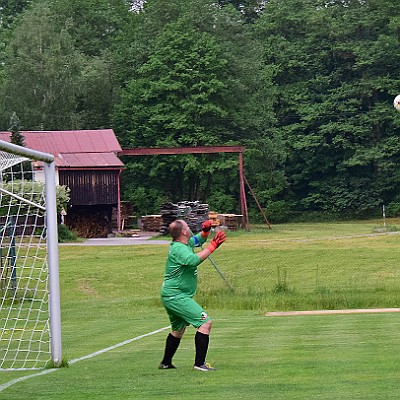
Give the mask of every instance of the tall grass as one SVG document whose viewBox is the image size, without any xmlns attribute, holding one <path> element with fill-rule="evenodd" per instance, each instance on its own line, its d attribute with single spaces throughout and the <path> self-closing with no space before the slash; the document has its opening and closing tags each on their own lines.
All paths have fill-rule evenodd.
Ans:
<svg viewBox="0 0 400 400">
<path fill-rule="evenodd" d="M 376 221 L 365 222 L 334 224 L 295 224 L 275 226 L 270 230 L 263 226 L 251 227 L 250 231 L 228 232 L 228 240 L 212 255 L 212 259 L 234 288 L 232 293 L 208 260 L 199 266 L 199 284 L 197 298 L 199 302 L 209 308 L 225 310 L 254 310 L 259 311 L 276 310 L 327 309 L 381 307 L 400 307 L 400 271 L 397 267 L 400 260 L 399 236 L 395 233 L 381 234 L 373 233 L 380 224 Z M 138 310 L 148 307 L 160 307 L 159 292 L 163 277 L 167 246 L 163 245 L 142 246 L 100 247 L 75 246 L 61 247 L 61 272 L 69 277 L 64 281 L 65 301 L 83 300 L 95 300 L 99 298 L 111 298 L 116 302 L 129 302 Z"/>
<path fill-rule="evenodd" d="M 212 257 L 236 290 L 232 293 L 227 290 L 222 281 L 215 275 L 212 266 L 201 267 L 200 282 L 198 297 L 200 302 L 212 308 L 264 310 L 289 310 L 359 308 L 382 307 L 400 307 L 400 272 L 397 267 L 400 260 L 399 236 L 395 234 L 374 234 L 376 222 L 349 224 L 295 224 L 279 227 L 270 231 L 257 228 L 247 233 L 243 232 L 228 234 L 230 240 Z"/>
</svg>

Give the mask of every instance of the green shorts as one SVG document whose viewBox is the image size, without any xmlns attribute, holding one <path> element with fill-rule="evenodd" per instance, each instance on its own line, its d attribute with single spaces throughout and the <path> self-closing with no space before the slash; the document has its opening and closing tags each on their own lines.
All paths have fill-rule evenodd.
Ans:
<svg viewBox="0 0 400 400">
<path fill-rule="evenodd" d="M 193 325 L 196 329 L 211 319 L 201 306 L 194 300 L 190 297 L 183 295 L 177 295 L 179 296 L 167 297 L 162 297 L 162 302 L 168 314 L 171 324 L 172 330 L 177 331 L 181 331 L 186 325 Z"/>
</svg>

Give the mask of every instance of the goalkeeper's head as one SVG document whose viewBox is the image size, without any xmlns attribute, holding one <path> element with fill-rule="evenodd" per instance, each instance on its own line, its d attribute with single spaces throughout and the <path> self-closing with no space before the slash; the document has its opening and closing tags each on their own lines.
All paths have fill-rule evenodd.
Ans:
<svg viewBox="0 0 400 400">
<path fill-rule="evenodd" d="M 187 243 L 188 241 L 191 236 L 191 232 L 189 227 L 185 221 L 183 220 L 174 220 L 169 226 L 169 232 L 172 237 L 173 241 L 184 242 L 182 243 Z"/>
</svg>

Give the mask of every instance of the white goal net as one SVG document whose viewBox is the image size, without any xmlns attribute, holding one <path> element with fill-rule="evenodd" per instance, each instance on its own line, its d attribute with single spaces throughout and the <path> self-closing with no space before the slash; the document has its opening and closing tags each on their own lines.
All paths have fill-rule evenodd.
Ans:
<svg viewBox="0 0 400 400">
<path fill-rule="evenodd" d="M 49 205 L 55 209 L 55 175 L 44 171 L 54 171 L 53 162 L 47 163 L 43 160 L 52 161 L 52 156 L 0 142 L 0 370 L 40 369 L 50 365 L 57 366 L 61 360 L 59 309 L 58 260 L 57 245 L 53 243 L 57 238 L 56 210 L 51 210 L 49 219 Z M 51 273 L 48 260 L 57 264 L 55 270 Z M 24 155 L 9 153 L 11 152 L 29 153 Z M 37 155 L 47 156 L 38 160 Z M 57 293 L 51 294 L 52 287 Z M 51 282 L 51 274 L 56 274 Z M 48 252 L 53 249 L 52 255 Z M 56 304 L 50 305 L 53 300 Z"/>
</svg>

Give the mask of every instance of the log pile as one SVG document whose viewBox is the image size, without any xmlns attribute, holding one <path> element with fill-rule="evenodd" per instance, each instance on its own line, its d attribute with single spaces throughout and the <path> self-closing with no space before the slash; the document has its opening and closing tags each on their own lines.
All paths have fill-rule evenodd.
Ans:
<svg viewBox="0 0 400 400">
<path fill-rule="evenodd" d="M 147 216 L 142 216 L 141 219 L 142 228 L 144 231 L 159 232 L 161 228 L 163 223 L 162 216 L 160 215 L 145 215 Z"/>
<path fill-rule="evenodd" d="M 134 210 L 132 204 L 128 202 L 121 202 L 120 208 L 121 228 L 122 231 L 129 229 L 132 229 L 137 223 L 137 217 L 133 212 Z M 114 216 L 114 211 L 112 217 L 112 222 L 117 221 L 117 215 Z M 117 225 L 116 222 L 115 225 Z"/>
<path fill-rule="evenodd" d="M 236 230 L 241 226 L 242 220 L 242 215 L 228 214 L 220 214 L 209 210 L 209 206 L 198 201 L 180 201 L 182 202 L 175 203 L 169 202 L 161 204 L 160 211 L 160 215 L 150 215 L 141 217 L 142 227 L 143 231 L 155 231 L 165 235 L 169 234 L 169 225 L 174 221 L 178 219 L 182 219 L 186 221 L 191 231 L 195 234 L 201 231 L 201 227 L 203 222 L 211 218 L 213 228 L 224 227 L 229 230 Z"/>
<path fill-rule="evenodd" d="M 77 214 L 68 219 L 68 228 L 76 233 L 79 237 L 88 238 L 105 238 L 111 232 L 110 221 L 102 215 L 84 214 Z"/>
<path fill-rule="evenodd" d="M 220 226 L 224 226 L 225 227 L 229 230 L 237 230 L 241 224 L 242 222 L 242 215 L 230 214 L 218 214 L 218 219 L 220 223 Z"/>
<path fill-rule="evenodd" d="M 209 214 L 209 218 L 212 222 L 212 227 L 215 228 L 219 226 L 220 226 L 220 219 L 218 217 L 218 212 L 210 211 Z"/>
</svg>

